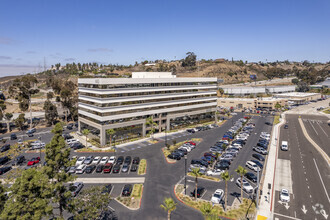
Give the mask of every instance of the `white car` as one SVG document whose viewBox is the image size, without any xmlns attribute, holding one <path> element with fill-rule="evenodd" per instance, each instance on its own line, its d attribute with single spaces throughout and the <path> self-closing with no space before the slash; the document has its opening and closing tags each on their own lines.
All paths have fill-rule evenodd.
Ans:
<svg viewBox="0 0 330 220">
<path fill-rule="evenodd" d="M 100 162 L 101 158 L 100 156 L 97 156 L 93 159 L 92 164 L 96 165 Z"/>
<path fill-rule="evenodd" d="M 241 149 L 242 147 L 243 146 L 237 143 L 235 143 L 231 146 L 234 147 Z"/>
<path fill-rule="evenodd" d="M 221 175 L 224 171 L 224 170 L 217 169 L 215 170 L 208 170 L 206 173 L 206 175 L 211 176 L 216 176 L 217 174 L 217 176 Z"/>
<path fill-rule="evenodd" d="M 86 158 L 87 157 L 83 156 L 81 158 L 80 156 L 76 162 L 76 166 L 82 165 Z"/>
<path fill-rule="evenodd" d="M 108 161 L 109 157 L 105 156 L 106 157 L 102 157 L 101 162 L 100 160 L 99 164 L 106 164 Z"/>
<path fill-rule="evenodd" d="M 220 204 L 221 201 L 223 197 L 224 193 L 225 192 L 221 189 L 217 189 L 212 196 L 211 201 L 211 202 L 216 204 Z"/>
<path fill-rule="evenodd" d="M 177 149 L 182 149 L 182 148 L 187 150 L 187 152 L 191 152 L 191 148 L 187 146 L 182 146 Z"/>
<path fill-rule="evenodd" d="M 111 156 L 108 161 L 108 163 L 114 164 L 116 160 L 116 156 Z"/>
<path fill-rule="evenodd" d="M 286 189 L 282 189 L 280 195 L 280 200 L 283 202 L 288 202 L 286 203 L 290 202 L 290 195 L 288 190 Z"/>
<path fill-rule="evenodd" d="M 253 188 L 248 181 L 243 178 L 243 190 L 248 193 L 252 193 L 254 190 Z M 241 187 L 241 178 L 238 178 L 236 182 L 237 186 L 240 187 Z"/>
<path fill-rule="evenodd" d="M 80 165 L 76 168 L 76 174 L 83 174 L 86 168 L 86 165 L 84 164 Z"/>
<path fill-rule="evenodd" d="M 78 139 L 69 139 L 65 141 L 68 143 L 66 144 L 71 144 L 76 142 L 80 142 L 79 141 Z"/>
<path fill-rule="evenodd" d="M 248 167 L 248 168 L 257 172 L 259 168 L 255 163 L 251 161 L 247 161 L 246 163 L 246 167 Z"/>
</svg>

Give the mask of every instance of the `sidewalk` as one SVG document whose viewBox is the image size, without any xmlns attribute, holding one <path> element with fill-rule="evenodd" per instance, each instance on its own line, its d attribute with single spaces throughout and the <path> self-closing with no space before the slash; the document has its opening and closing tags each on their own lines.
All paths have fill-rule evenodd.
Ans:
<svg viewBox="0 0 330 220">
<path fill-rule="evenodd" d="M 272 208 L 273 208 L 274 187 L 275 179 L 275 175 L 277 156 L 277 152 L 279 145 L 278 145 L 280 126 L 284 124 L 285 122 L 285 114 L 281 114 L 282 118 L 280 118 L 280 123 L 274 126 L 272 132 L 272 137 L 270 145 L 270 149 L 269 151 L 267 165 L 265 168 L 265 176 L 263 185 L 262 190 L 262 194 L 260 200 L 259 207 L 257 211 L 257 220 L 260 220 L 273 219 L 273 212 Z M 268 189 L 269 184 L 271 185 L 271 189 Z"/>
</svg>

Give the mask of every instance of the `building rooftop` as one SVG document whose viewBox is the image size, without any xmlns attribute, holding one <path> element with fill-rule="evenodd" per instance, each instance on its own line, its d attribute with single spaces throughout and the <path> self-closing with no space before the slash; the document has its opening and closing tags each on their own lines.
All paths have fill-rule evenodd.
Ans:
<svg viewBox="0 0 330 220">
<path fill-rule="evenodd" d="M 132 78 L 176 78 L 176 74 L 175 76 L 172 72 L 132 72 Z"/>
<path fill-rule="evenodd" d="M 292 92 L 290 93 L 286 93 L 278 94 L 275 96 L 290 97 L 306 97 L 320 94 L 318 93 L 312 93 L 296 92 Z"/>
</svg>

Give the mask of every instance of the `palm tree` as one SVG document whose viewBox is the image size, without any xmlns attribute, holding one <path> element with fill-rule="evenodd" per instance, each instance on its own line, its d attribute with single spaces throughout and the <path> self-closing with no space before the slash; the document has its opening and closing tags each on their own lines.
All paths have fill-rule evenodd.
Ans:
<svg viewBox="0 0 330 220">
<path fill-rule="evenodd" d="M 86 138 L 86 149 L 87 147 L 87 136 L 89 135 L 90 131 L 88 129 L 84 129 L 82 132 L 82 133 Z"/>
<path fill-rule="evenodd" d="M 216 158 L 213 164 L 213 170 L 215 165 L 216 165 L 218 158 L 220 155 L 220 153 L 218 152 L 215 153 Z"/>
<path fill-rule="evenodd" d="M 114 135 L 116 133 L 114 129 L 107 129 L 106 132 L 109 136 L 110 146 L 111 148 L 112 135 Z"/>
<path fill-rule="evenodd" d="M 168 220 L 170 220 L 170 218 L 171 212 L 175 210 L 176 208 L 177 203 L 175 203 L 173 199 L 169 197 L 166 197 L 163 202 L 164 203 L 160 205 L 161 208 L 165 210 L 168 214 Z"/>
<path fill-rule="evenodd" d="M 243 177 L 247 172 L 247 171 L 244 167 L 240 166 L 238 166 L 238 167 L 235 171 L 239 176 L 240 174 L 241 182 L 241 204 L 243 201 Z"/>
<path fill-rule="evenodd" d="M 150 133 L 153 140 L 154 138 L 153 133 L 154 135 L 155 130 L 154 126 L 155 126 L 158 124 L 154 122 L 152 117 L 148 117 L 146 123 L 149 127 L 150 125 Z"/>
<path fill-rule="evenodd" d="M 227 191 L 228 181 L 232 178 L 231 174 L 230 176 L 227 170 L 226 172 L 225 172 L 221 174 L 221 178 L 225 181 L 225 210 L 227 210 L 227 197 L 228 189 Z"/>
<path fill-rule="evenodd" d="M 201 168 L 196 168 L 192 169 L 191 173 L 195 178 L 195 200 L 197 200 L 197 195 L 198 181 L 198 177 L 201 176 L 200 169 Z"/>
<path fill-rule="evenodd" d="M 206 219 L 207 219 L 213 215 L 211 215 L 213 212 L 213 206 L 209 203 L 203 203 L 203 204 L 200 208 L 200 210 L 205 218 Z"/>
</svg>

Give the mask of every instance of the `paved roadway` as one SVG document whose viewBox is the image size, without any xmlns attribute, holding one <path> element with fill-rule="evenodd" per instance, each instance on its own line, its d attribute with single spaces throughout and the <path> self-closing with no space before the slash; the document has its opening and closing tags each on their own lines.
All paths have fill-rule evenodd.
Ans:
<svg viewBox="0 0 330 220">
<path fill-rule="evenodd" d="M 279 150 L 278 154 L 277 167 L 282 167 L 281 171 L 277 168 L 276 173 L 276 178 L 274 206 L 274 220 L 285 219 L 327 219 L 330 211 L 329 191 L 330 181 L 330 170 L 328 165 L 324 159 L 305 137 L 299 124 L 298 119 L 298 115 L 286 115 L 288 129 L 281 128 L 279 143 L 283 141 L 288 141 L 289 151 L 283 151 Z M 316 122 L 312 123 L 315 129 L 320 132 L 319 135 L 313 134 L 313 129 L 307 120 L 315 120 L 315 116 L 302 115 L 302 119 L 307 119 L 304 123 L 309 134 L 324 150 L 329 149 L 329 144 L 326 143 L 325 135 L 317 126 Z M 287 186 L 292 188 L 290 196 L 291 200 L 288 204 L 279 202 L 279 191 L 282 186 Z M 281 179 L 279 176 L 287 176 Z M 329 135 L 329 128 L 327 129 Z M 327 127 L 321 127 L 324 129 Z"/>
</svg>

